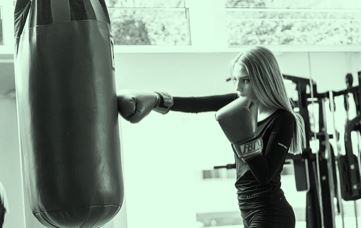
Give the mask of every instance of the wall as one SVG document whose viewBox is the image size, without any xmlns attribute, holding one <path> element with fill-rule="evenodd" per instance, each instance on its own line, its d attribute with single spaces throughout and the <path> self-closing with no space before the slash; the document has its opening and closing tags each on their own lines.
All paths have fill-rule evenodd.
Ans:
<svg viewBox="0 0 362 228">
<path fill-rule="evenodd" d="M 4 97 L 0 97 L 0 169 L 0 181 L 2 182 L 7 193 L 9 208 L 11 209 L 7 215 L 6 214 L 4 228 L 20 227 L 24 227 L 25 222 L 24 207 L 24 200 L 21 181 L 22 179 L 20 168 L 20 156 L 18 142 L 18 135 L 15 99 Z"/>
</svg>

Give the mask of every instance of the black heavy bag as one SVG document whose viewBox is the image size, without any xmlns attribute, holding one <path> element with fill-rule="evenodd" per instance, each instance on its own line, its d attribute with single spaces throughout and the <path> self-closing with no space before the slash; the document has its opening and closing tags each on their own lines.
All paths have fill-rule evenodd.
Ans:
<svg viewBox="0 0 362 228">
<path fill-rule="evenodd" d="M 351 138 L 351 131 L 360 131 L 361 122 L 361 117 L 357 115 L 354 119 L 347 121 L 345 129 L 345 150 L 346 154 L 338 157 L 338 162 L 339 170 L 341 185 L 341 194 L 343 199 L 347 201 L 357 200 L 361 198 L 361 179 L 357 156 L 353 152 L 353 148 Z"/>
<path fill-rule="evenodd" d="M 120 147 L 117 117 L 117 106 L 114 77 L 112 46 L 109 17 L 103 0 L 18 0 L 15 11 L 16 60 L 16 90 L 19 128 L 25 184 L 33 214 L 43 225 L 57 227 L 99 227 L 111 219 L 119 210 L 123 201 L 123 186 L 120 155 Z"/>
</svg>

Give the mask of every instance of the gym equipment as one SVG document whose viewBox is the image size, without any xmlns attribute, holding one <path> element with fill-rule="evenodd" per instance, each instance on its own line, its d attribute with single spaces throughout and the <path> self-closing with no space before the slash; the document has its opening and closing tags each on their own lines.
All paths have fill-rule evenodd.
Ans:
<svg viewBox="0 0 362 228">
<path fill-rule="evenodd" d="M 351 136 L 351 131 L 359 131 L 361 122 L 361 117 L 357 116 L 351 120 L 346 122 L 345 133 L 345 150 L 346 154 L 339 156 L 339 168 L 341 176 L 341 190 L 342 198 L 347 201 L 356 200 L 361 198 L 361 180 L 359 167 L 358 163 L 358 159 L 356 155 L 354 155 L 353 150 Z"/>
<path fill-rule="evenodd" d="M 361 128 L 360 119 L 360 72 L 358 72 L 359 81 L 359 85 L 353 88 L 353 77 L 351 73 L 347 74 L 345 78 L 347 88 L 348 89 L 332 93 L 336 96 L 343 95 L 344 101 L 344 108 L 346 112 L 346 119 L 344 139 L 345 149 L 345 155 L 340 155 L 338 158 L 338 167 L 340 171 L 341 181 L 340 187 L 341 191 L 341 195 L 344 200 L 349 201 L 353 201 L 354 206 L 355 218 L 355 224 L 358 228 L 358 216 L 357 205 L 356 200 L 361 198 L 360 161 L 361 154 L 359 145 Z M 349 114 L 349 99 L 350 93 L 352 94 L 356 109 L 357 116 L 350 121 Z M 351 135 L 352 132 L 356 132 L 357 140 L 357 146 L 358 154 L 359 158 L 353 153 L 353 149 Z"/>
<path fill-rule="evenodd" d="M 335 161 L 333 160 L 334 154 L 332 147 L 329 142 L 329 135 L 327 129 L 325 109 L 325 103 L 326 99 L 323 94 L 323 99 L 321 96 L 318 100 L 319 108 L 319 126 L 320 132 L 322 137 L 319 138 L 319 150 L 317 154 L 320 154 L 319 159 L 317 158 L 317 162 L 319 160 L 319 175 L 320 190 L 322 198 L 323 222 L 323 227 L 328 228 L 335 228 L 335 205 L 333 201 L 336 196 L 334 187 L 336 182 L 335 179 Z"/>
<path fill-rule="evenodd" d="M 298 93 L 298 100 L 293 102 L 298 110 L 300 115 L 301 115 L 305 124 L 305 128 L 306 146 L 300 155 L 296 155 L 290 156 L 293 162 L 294 173 L 297 191 L 310 191 L 310 185 L 311 185 L 310 181 L 309 170 L 310 166 L 307 158 L 310 157 L 311 153 L 310 145 L 309 141 L 312 137 L 310 127 L 309 115 L 308 110 L 308 103 L 306 98 L 307 96 L 307 87 L 310 86 L 310 80 L 304 78 L 283 74 L 284 79 L 291 81 L 296 85 L 296 89 Z M 312 85 L 314 87 L 316 86 L 313 82 Z"/>
<path fill-rule="evenodd" d="M 337 195 L 337 212 L 341 215 L 341 219 L 342 227 L 343 228 L 345 227 L 344 212 L 344 207 L 340 189 L 339 186 L 341 186 L 341 183 L 339 170 L 335 169 L 336 168 L 335 167 L 339 167 L 339 162 L 338 158 L 341 156 L 341 146 L 339 142 L 340 140 L 340 134 L 337 129 L 336 127 L 335 120 L 335 111 L 336 113 L 335 101 L 332 90 L 329 93 L 329 98 L 332 116 L 332 120 L 334 131 L 334 135 L 333 135 L 335 143 L 337 150 L 337 159 L 335 159 L 334 160 L 334 170 L 339 173 L 337 174 L 335 180 L 336 180 L 336 184 L 334 189 Z"/>
<path fill-rule="evenodd" d="M 325 93 L 317 93 L 316 96 L 318 99 L 318 101 L 323 100 L 329 97 L 333 96 L 333 98 L 337 96 L 349 94 L 347 93 L 353 93 L 360 90 L 360 86 L 355 86 L 357 87 L 350 87 L 345 90 L 337 91 L 332 91 Z M 323 193 L 323 196 L 327 196 L 326 199 L 323 199 L 324 213 L 325 214 L 330 212 L 334 213 L 333 209 L 334 205 L 329 203 L 330 202 L 327 191 L 327 187 L 324 195 Z M 337 169 L 339 171 L 340 179 L 341 195 L 343 199 L 343 191 L 342 186 L 346 184 L 350 186 L 350 178 L 346 178 L 343 176 L 347 176 L 345 171 L 344 173 L 341 168 Z M 332 216 L 327 216 L 329 217 L 324 216 L 323 219 L 328 223 L 324 223 L 324 227 L 330 227 L 328 224 L 330 224 L 332 228 L 336 225 L 330 222 L 335 219 L 332 213 Z M 338 191 L 336 191 L 336 184 L 338 187 L 338 182 L 334 181 L 335 184 L 330 186 L 329 189 L 331 197 L 332 197 L 332 190 L 330 189 L 334 189 L 334 191 L 338 193 Z M 336 169 L 335 168 L 332 158 L 332 162 L 326 168 L 330 170 Z M 339 168 L 344 162 L 344 161 L 340 159 L 340 155 L 337 159 L 338 166 Z M 342 206 L 342 200 L 340 196 L 339 198 L 337 193 L 337 210 L 338 208 L 338 202 L 340 206 L 341 204 Z M 329 144 L 327 140 L 321 142 L 325 145 Z M 334 105 L 334 101 L 332 99 L 329 103 L 333 106 Z M 349 108 L 349 106 L 345 104 L 345 107 Z M 322 179 L 326 179 L 326 176 L 323 177 Z M 335 110 L 334 106 L 331 110 Z M 321 126 L 320 127 L 320 129 L 324 129 Z M 321 172 L 321 175 L 323 175 L 323 172 Z M 322 192 L 323 190 L 323 184 L 322 186 Z M 343 219 L 343 213 L 342 215 L 342 221 Z M 321 118 L 320 120 L 319 119 L 321 125 Z M 356 204 L 355 206 L 355 211 L 356 209 Z M 323 169 L 323 166 L 320 167 Z M 343 208 L 340 209 L 343 210 Z M 327 138 L 329 137 L 324 137 Z"/>
<path fill-rule="evenodd" d="M 347 116 L 346 121 L 344 138 L 345 146 L 345 155 L 341 155 L 338 157 L 339 163 L 339 167 L 341 178 L 341 194 L 343 199 L 347 201 L 356 200 L 361 198 L 361 185 L 359 165 L 359 160 L 356 155 L 354 155 L 353 151 L 351 135 L 352 131 L 360 132 L 361 124 L 361 118 L 359 114 L 351 120 L 349 120 L 349 100 L 348 102 L 349 92 L 353 93 L 354 100 L 356 103 L 356 109 L 359 105 L 359 99 L 361 98 L 356 98 L 356 94 L 357 94 L 359 90 L 352 90 L 353 79 L 352 74 L 346 74 L 346 82 L 347 88 L 346 92 L 342 94 L 344 99 L 344 106 Z M 356 112 L 359 113 L 359 111 Z"/>
<path fill-rule="evenodd" d="M 16 48 L 15 53 L 16 85 L 19 131 L 24 179 L 31 209 L 36 218 L 45 226 L 60 227 L 98 227 L 106 223 L 120 210 L 123 200 L 123 187 L 118 126 L 118 116 L 114 77 L 113 54 L 113 46 L 107 9 L 103 0 L 32 0 L 19 0 L 16 5 L 15 14 L 15 23 Z"/>
<path fill-rule="evenodd" d="M 234 163 L 230 163 L 230 164 L 215 166 L 212 168 L 217 169 L 225 169 L 223 168 L 228 169 L 235 169 L 236 168 L 236 164 Z"/>
<path fill-rule="evenodd" d="M 294 173 L 296 185 L 296 190 L 299 191 L 309 191 L 310 189 L 310 179 L 308 175 L 308 165 L 307 161 L 304 157 L 304 155 L 308 153 L 305 149 L 304 150 L 301 155 L 297 155 L 293 156 L 292 160 L 293 162 Z"/>
</svg>

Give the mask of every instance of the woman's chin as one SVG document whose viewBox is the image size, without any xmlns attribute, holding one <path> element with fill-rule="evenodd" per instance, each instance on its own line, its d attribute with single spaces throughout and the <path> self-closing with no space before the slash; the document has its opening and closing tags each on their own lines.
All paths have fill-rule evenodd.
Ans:
<svg viewBox="0 0 362 228">
<path fill-rule="evenodd" d="M 239 91 L 237 91 L 237 95 L 240 97 L 245 97 L 245 94 Z"/>
</svg>

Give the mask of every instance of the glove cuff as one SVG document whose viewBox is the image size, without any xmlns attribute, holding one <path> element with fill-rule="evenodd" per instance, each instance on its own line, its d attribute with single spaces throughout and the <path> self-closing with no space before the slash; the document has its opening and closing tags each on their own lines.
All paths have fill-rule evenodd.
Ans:
<svg viewBox="0 0 362 228">
<path fill-rule="evenodd" d="M 160 113 L 164 114 L 168 113 L 172 106 L 173 106 L 174 102 L 173 97 L 169 94 L 165 92 L 154 92 L 157 94 L 158 98 L 158 104 L 154 109 L 154 111 L 156 111 Z"/>
</svg>

